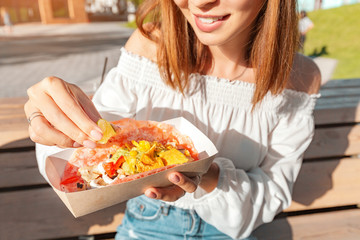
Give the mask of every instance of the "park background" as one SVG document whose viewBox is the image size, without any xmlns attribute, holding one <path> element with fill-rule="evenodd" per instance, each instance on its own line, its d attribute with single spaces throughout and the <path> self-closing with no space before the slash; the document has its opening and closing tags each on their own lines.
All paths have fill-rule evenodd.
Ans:
<svg viewBox="0 0 360 240">
<path fill-rule="evenodd" d="M 116 66 L 120 54 L 120 50 L 134 29 L 134 13 L 137 2 L 113 0 L 0 0 L 0 7 L 5 6 L 9 8 L 14 25 L 12 34 L 6 34 L 0 24 L 0 210 L 0 240 L 21 239 L 92 240 L 99 239 L 114 240 L 116 226 L 120 223 L 124 208 L 121 206 L 114 206 L 76 220 L 39 173 L 36 161 L 34 143 L 29 139 L 28 124 L 23 110 L 26 99 L 26 89 L 46 76 L 55 75 L 78 85 L 87 92 L 96 90 L 104 76 L 112 67 Z M 359 29 L 358 15 L 360 6 L 359 2 L 331 0 L 299 1 L 299 10 L 306 10 L 315 27 L 309 32 L 305 46 L 305 55 L 313 58 L 320 68 L 329 74 L 329 79 L 333 79 L 322 86 L 320 97 L 314 111 L 316 127 L 313 141 L 306 155 L 293 197 L 293 207 L 290 211 L 280 213 L 272 224 L 266 225 L 259 233 L 263 240 L 297 240 L 301 239 L 316 240 L 358 240 L 360 235 L 359 183 L 360 159 L 360 134 Z"/>
<path fill-rule="evenodd" d="M 113 43 L 112 49 L 117 51 L 123 41 L 116 41 L 114 34 L 126 31 L 129 35 L 135 27 L 134 16 L 137 7 L 143 0 L 13 0 L 0 0 L 0 7 L 7 7 L 13 23 L 13 34 L 9 35 L 4 33 L 1 28 L 2 22 L 0 21 L 0 62 L 0 72 L 3 76 L 0 81 L 1 86 L 0 97 L 8 97 L 25 95 L 25 88 L 30 86 L 47 75 L 65 76 L 68 81 L 85 85 L 94 85 L 93 79 L 99 79 L 104 73 L 100 70 L 90 76 L 88 71 L 84 68 L 82 80 L 78 71 L 71 74 L 69 70 L 62 74 L 58 69 L 53 74 L 48 70 L 41 74 L 30 74 L 27 83 L 23 84 L 15 80 L 12 72 L 17 67 L 23 68 L 24 64 L 16 66 L 17 61 L 13 61 L 13 57 L 17 56 L 16 45 L 27 43 L 31 46 L 35 37 L 43 40 L 47 37 L 62 35 L 61 37 L 79 35 L 84 32 L 89 32 L 92 27 L 94 34 L 100 27 L 98 37 L 112 39 Z M 360 19 L 357 15 L 360 11 L 360 0 L 298 0 L 298 11 L 305 10 L 315 26 L 307 35 L 304 54 L 314 59 L 319 66 L 326 81 L 330 79 L 351 79 L 360 77 L 360 25 Z M 38 49 L 44 53 L 55 50 L 30 47 L 24 51 L 30 55 L 30 50 L 34 51 L 33 57 L 39 55 Z M 104 58 L 116 59 L 119 55 L 113 56 L 101 56 L 101 60 L 98 60 L 99 68 L 103 68 Z M 28 58 L 28 67 L 34 66 L 34 61 L 43 59 Z M 115 65 L 116 60 L 107 63 L 106 71 Z M 103 45 L 97 43 L 100 49 L 90 49 L 94 52 L 99 52 Z M 77 57 L 76 52 L 67 54 L 68 57 Z M 8 85 L 4 85 L 5 82 L 12 82 Z M 2 86 L 7 87 L 6 92 Z M 125 38 L 124 33 L 120 37 Z M 56 48 L 59 44 L 51 47 Z M 106 33 L 103 28 L 108 29 Z M 50 63 L 46 61 L 45 65 Z"/>
</svg>

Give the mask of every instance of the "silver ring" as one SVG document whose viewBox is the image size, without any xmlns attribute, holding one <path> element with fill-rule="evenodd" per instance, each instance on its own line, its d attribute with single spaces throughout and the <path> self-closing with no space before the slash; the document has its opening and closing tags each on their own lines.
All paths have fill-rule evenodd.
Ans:
<svg viewBox="0 0 360 240">
<path fill-rule="evenodd" d="M 27 120 L 30 126 L 31 126 L 31 121 L 35 118 L 41 116 L 43 117 L 43 114 L 42 113 L 37 111 L 38 112 L 33 112 L 29 117 Z"/>
</svg>

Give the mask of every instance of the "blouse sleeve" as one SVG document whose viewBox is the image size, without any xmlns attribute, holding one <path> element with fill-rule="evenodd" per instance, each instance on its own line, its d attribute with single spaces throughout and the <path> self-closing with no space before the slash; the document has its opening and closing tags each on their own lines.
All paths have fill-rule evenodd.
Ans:
<svg viewBox="0 0 360 240">
<path fill-rule="evenodd" d="M 300 169 L 302 161 L 303 154 L 311 142 L 314 130 L 314 123 L 313 118 L 310 114 L 309 116 L 298 116 L 291 118 L 284 118 L 280 120 L 269 136 L 269 143 L 268 152 L 262 163 L 257 167 L 247 172 L 241 169 L 236 169 L 233 163 L 230 159 L 220 158 L 214 160 L 219 165 L 220 171 L 219 179 L 217 188 L 210 193 L 199 196 L 194 195 L 195 201 L 201 203 L 195 205 L 195 209 L 199 216 L 209 223 L 213 225 L 221 231 L 236 239 L 249 236 L 254 229 L 263 223 L 272 221 L 275 215 L 290 205 L 292 198 L 292 189 Z"/>
<path fill-rule="evenodd" d="M 123 118 L 131 118 L 135 117 L 136 113 L 137 98 L 135 90 L 133 88 L 133 84 L 131 84 L 127 81 L 132 81 L 122 76 L 118 68 L 113 68 L 108 74 L 103 84 L 99 88 L 95 94 L 93 98 L 93 102 L 97 110 L 100 112 L 101 116 L 109 121 L 117 120 Z"/>
<path fill-rule="evenodd" d="M 93 97 L 93 101 L 97 110 L 99 111 L 102 117 L 110 121 L 115 120 L 122 118 L 129 117 L 134 117 L 136 110 L 137 99 L 135 94 L 131 89 L 131 84 L 127 84 L 127 82 L 132 80 L 126 79 L 122 76 L 117 68 L 113 68 L 107 75 L 103 83 L 96 92 Z M 49 182 L 45 172 L 45 161 L 48 156 L 64 150 L 63 148 L 59 148 L 54 146 L 47 146 L 39 144 L 36 144 L 36 156 L 39 170 L 45 179 Z"/>
</svg>

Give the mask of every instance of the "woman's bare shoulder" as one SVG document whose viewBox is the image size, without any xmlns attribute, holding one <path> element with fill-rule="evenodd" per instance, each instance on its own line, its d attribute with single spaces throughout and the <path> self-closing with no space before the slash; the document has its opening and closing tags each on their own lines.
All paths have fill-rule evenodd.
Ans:
<svg viewBox="0 0 360 240">
<path fill-rule="evenodd" d="M 296 54 L 293 66 L 293 70 L 291 74 L 289 83 L 288 84 L 288 88 L 298 91 L 305 92 L 309 94 L 314 94 L 318 93 L 321 85 L 321 74 L 319 69 L 315 62 L 312 59 L 301 54 Z"/>
<path fill-rule="evenodd" d="M 143 35 L 139 29 L 136 29 L 130 37 L 125 45 L 125 49 L 130 52 L 144 57 L 149 59 L 155 62 L 156 60 L 156 55 L 157 47 L 155 42 L 149 39 Z"/>
</svg>

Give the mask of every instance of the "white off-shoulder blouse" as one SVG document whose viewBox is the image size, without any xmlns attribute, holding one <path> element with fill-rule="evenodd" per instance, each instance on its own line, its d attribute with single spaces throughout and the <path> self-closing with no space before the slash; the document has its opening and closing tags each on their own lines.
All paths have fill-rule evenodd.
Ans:
<svg viewBox="0 0 360 240">
<path fill-rule="evenodd" d="M 150 120 L 161 121 L 182 116 L 191 122 L 212 140 L 219 152 L 215 161 L 220 166 L 220 175 L 217 188 L 208 194 L 199 187 L 194 193 L 186 195 L 172 204 L 181 208 L 194 209 L 203 220 L 211 224 L 221 231 L 235 239 L 246 237 L 260 224 L 272 221 L 275 215 L 290 205 L 292 189 L 301 166 L 303 153 L 311 142 L 314 130 L 313 110 L 318 94 L 310 95 L 306 93 L 287 89 L 277 96 L 268 93 L 260 104 L 252 111 L 251 101 L 255 88 L 254 84 L 241 81 L 233 81 L 206 75 L 192 74 L 190 89 L 183 95 L 164 84 L 160 76 L 157 64 L 144 57 L 133 54 L 122 48 L 118 65 L 110 71 L 105 80 L 93 97 L 94 104 L 105 119 L 114 120 L 125 117 L 141 120 Z M 44 176 L 44 163 L 46 156 L 60 150 L 58 148 L 37 145 L 37 154 L 40 170 Z"/>
</svg>

